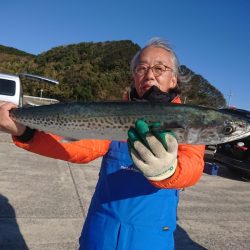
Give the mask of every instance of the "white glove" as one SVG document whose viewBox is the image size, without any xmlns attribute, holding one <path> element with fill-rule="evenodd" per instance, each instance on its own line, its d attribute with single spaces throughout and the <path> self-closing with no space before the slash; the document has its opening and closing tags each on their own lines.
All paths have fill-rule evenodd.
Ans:
<svg viewBox="0 0 250 250">
<path fill-rule="evenodd" d="M 168 178 L 174 174 L 177 164 L 177 158 L 178 144 L 176 138 L 172 132 L 157 132 L 151 129 L 151 127 L 155 128 L 155 127 L 160 125 L 148 125 L 145 121 L 141 120 L 137 120 L 135 124 L 135 128 L 131 128 L 128 133 L 128 137 L 129 149 L 131 157 L 135 165 L 143 174 L 147 179 L 154 181 L 159 181 Z"/>
</svg>

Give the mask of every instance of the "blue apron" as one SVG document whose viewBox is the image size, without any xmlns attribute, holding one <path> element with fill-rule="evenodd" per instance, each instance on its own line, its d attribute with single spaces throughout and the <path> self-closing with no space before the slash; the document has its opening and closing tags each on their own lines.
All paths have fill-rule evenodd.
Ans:
<svg viewBox="0 0 250 250">
<path fill-rule="evenodd" d="M 103 159 L 95 192 L 92 199 L 79 242 L 80 242 L 80 250 L 162 250 L 174 249 L 174 244 L 173 233 L 176 227 L 176 213 L 178 201 L 178 191 L 175 189 L 160 189 L 155 187 L 135 168 L 129 155 L 127 143 L 121 142 L 113 141 L 110 146 L 109 150 Z"/>
</svg>

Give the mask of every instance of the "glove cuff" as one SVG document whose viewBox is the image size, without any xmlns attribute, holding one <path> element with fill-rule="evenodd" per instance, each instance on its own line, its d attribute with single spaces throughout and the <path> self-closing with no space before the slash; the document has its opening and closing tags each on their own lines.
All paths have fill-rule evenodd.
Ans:
<svg viewBox="0 0 250 250">
<path fill-rule="evenodd" d="M 155 176 L 145 176 L 148 180 L 155 181 L 160 181 L 168 178 L 172 176 L 174 173 L 176 169 L 177 165 L 177 159 L 176 159 L 171 167 L 170 167 L 160 174 L 159 174 Z"/>
</svg>

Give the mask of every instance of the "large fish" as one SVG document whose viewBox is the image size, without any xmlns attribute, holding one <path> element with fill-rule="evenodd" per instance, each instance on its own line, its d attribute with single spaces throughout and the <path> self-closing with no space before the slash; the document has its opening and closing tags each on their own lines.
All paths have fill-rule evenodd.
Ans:
<svg viewBox="0 0 250 250">
<path fill-rule="evenodd" d="M 35 129 L 59 135 L 67 138 L 80 139 L 96 139 L 127 140 L 127 132 L 137 119 L 141 118 L 148 122 L 161 122 L 161 127 L 156 129 L 169 130 L 174 131 L 177 136 L 178 143 L 183 144 L 197 144 L 214 145 L 246 137 L 250 135 L 250 121 L 236 115 L 220 110 L 196 106 L 177 104 L 154 103 L 148 102 L 99 102 L 83 103 L 78 102 L 74 103 L 63 103 L 33 107 L 24 107 L 11 110 L 10 115 L 13 120 L 20 123 Z"/>
</svg>

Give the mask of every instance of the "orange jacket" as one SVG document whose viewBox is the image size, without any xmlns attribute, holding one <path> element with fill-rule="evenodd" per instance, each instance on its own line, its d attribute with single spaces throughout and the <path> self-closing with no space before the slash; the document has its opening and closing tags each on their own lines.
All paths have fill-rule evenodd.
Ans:
<svg viewBox="0 0 250 250">
<path fill-rule="evenodd" d="M 105 155 L 109 148 L 111 141 L 109 140 L 82 140 L 66 143 L 61 141 L 62 138 L 58 136 L 38 131 L 36 131 L 33 138 L 28 142 L 25 143 L 18 141 L 16 137 L 13 137 L 14 143 L 19 147 L 37 154 L 57 159 L 68 161 L 74 163 L 87 163 L 97 158 Z M 204 155 L 205 147 L 204 145 L 183 145 L 178 146 L 178 163 L 177 168 L 173 176 L 161 181 L 151 181 L 152 184 L 160 188 L 183 188 L 195 184 L 201 177 L 203 170 L 204 163 L 203 159 Z M 175 103 L 180 103 L 180 98 L 176 97 L 172 102 Z"/>
</svg>

